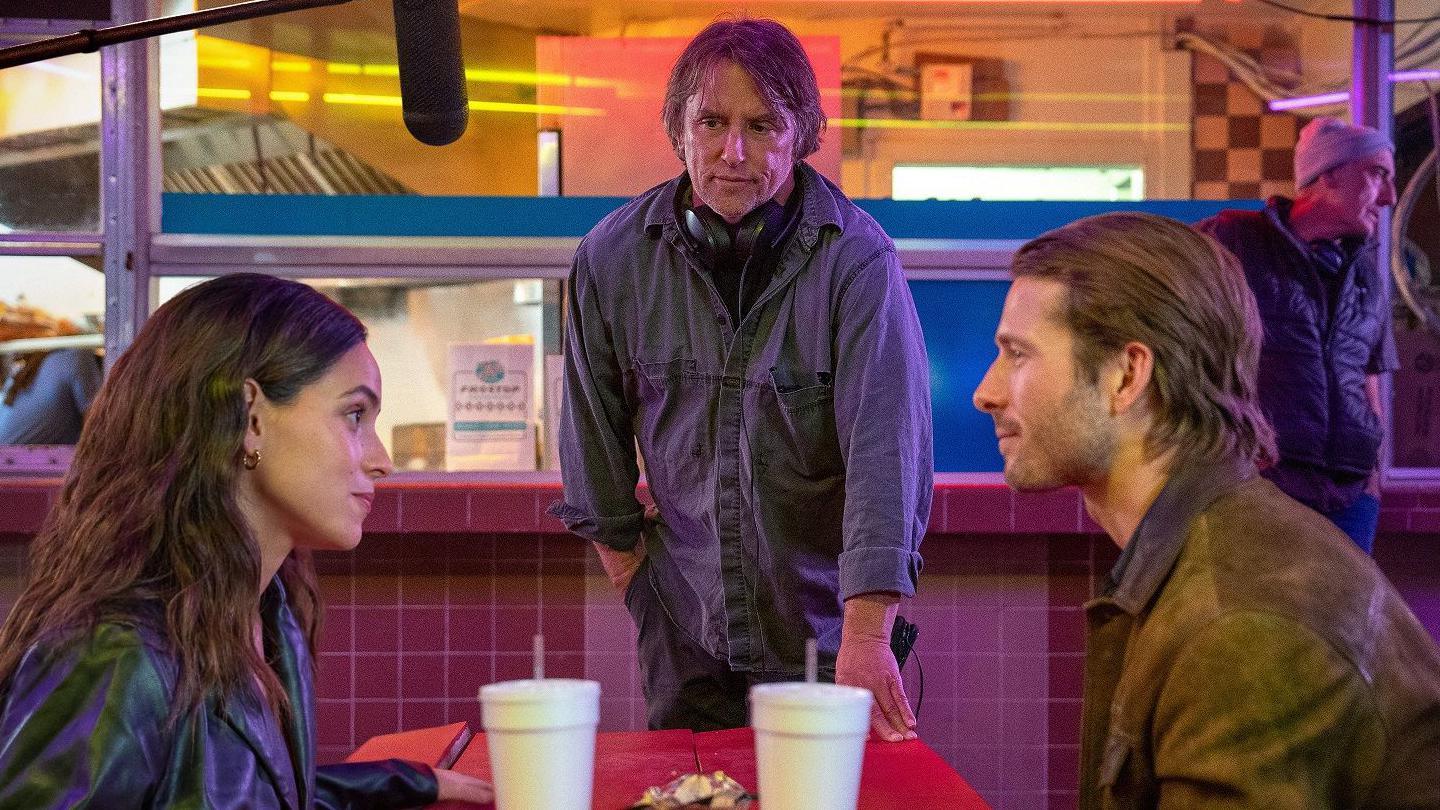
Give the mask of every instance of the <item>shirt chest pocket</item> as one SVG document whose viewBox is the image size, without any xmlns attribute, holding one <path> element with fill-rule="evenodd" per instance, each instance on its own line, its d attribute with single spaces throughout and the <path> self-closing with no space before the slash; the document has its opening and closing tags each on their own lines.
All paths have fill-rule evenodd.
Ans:
<svg viewBox="0 0 1440 810">
<path fill-rule="evenodd" d="M 714 382 L 698 371 L 696 359 L 681 356 L 665 361 L 640 362 L 635 365 L 635 404 L 633 429 L 647 463 L 647 474 L 651 477 L 682 473 L 708 455 L 711 444 L 708 428 Z"/>
<path fill-rule="evenodd" d="M 762 397 L 774 396 L 774 404 L 765 415 L 765 428 L 760 451 L 768 467 L 778 464 L 807 478 L 825 478 L 843 474 L 844 466 L 836 427 L 833 380 L 829 372 L 792 371 L 773 367 L 770 371 L 770 386 L 762 392 Z"/>
</svg>

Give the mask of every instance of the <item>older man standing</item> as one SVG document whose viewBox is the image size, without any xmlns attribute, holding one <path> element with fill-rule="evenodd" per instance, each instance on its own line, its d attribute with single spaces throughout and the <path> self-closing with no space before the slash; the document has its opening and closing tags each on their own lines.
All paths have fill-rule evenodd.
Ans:
<svg viewBox="0 0 1440 810">
<path fill-rule="evenodd" d="M 1332 523 L 1291 499 L 1255 470 L 1273 455 L 1273 437 L 1255 394 L 1261 330 L 1253 297 L 1234 258 L 1212 241 L 1173 220 L 1142 214 L 1113 214 L 1085 219 L 1044 235 L 1018 250 L 996 338 L 1000 352 L 974 394 L 975 405 L 994 417 L 1007 483 L 1026 491 L 1079 486 L 1089 514 L 1123 551 L 1096 598 L 1088 603 L 1081 750 L 1080 808 L 1440 808 L 1440 650 L 1383 575 Z"/>
<path fill-rule="evenodd" d="M 917 317 L 893 244 L 876 223 L 802 159 L 816 151 L 825 122 L 813 69 L 795 35 L 773 20 L 742 19 L 714 22 L 688 45 L 671 72 L 664 105 L 664 125 L 686 171 L 607 216 L 584 239 L 573 263 L 568 304 L 565 405 L 559 437 L 565 499 L 550 509 L 574 532 L 590 540 L 638 626 L 640 662 L 651 728 L 715 729 L 745 725 L 747 688 L 754 682 L 800 678 L 807 637 L 818 639 L 821 676 L 871 689 L 876 698 L 872 726 L 886 740 L 914 738 L 914 722 L 888 641 L 899 598 L 914 594 L 932 491 L 928 369 Z M 647 512 L 636 498 L 637 443 L 656 508 Z"/>
<path fill-rule="evenodd" d="M 1295 151 L 1296 199 L 1271 198 L 1262 212 L 1226 211 L 1196 226 L 1222 243 L 1239 258 L 1258 303 L 1265 332 L 1259 372 L 1261 402 L 1277 433 L 1279 462 L 1262 473 L 1287 493 L 1330 518 L 1367 552 L 1372 549 L 1379 513 L 1378 459 L 1382 433 L 1379 375 L 1398 369 L 1386 276 L 1371 239 L 1383 208 L 1395 203 L 1393 145 L 1373 128 L 1348 125 L 1332 118 L 1318 118 L 1303 128 Z"/>
</svg>

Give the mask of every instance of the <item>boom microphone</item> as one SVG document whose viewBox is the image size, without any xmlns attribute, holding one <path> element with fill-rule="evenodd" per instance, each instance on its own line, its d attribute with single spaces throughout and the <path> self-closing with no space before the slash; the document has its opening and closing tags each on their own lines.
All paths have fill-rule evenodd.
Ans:
<svg viewBox="0 0 1440 810">
<path fill-rule="evenodd" d="M 410 133 L 421 142 L 435 147 L 453 143 L 465 132 L 468 121 L 468 102 L 460 44 L 458 0 L 393 0 L 397 56 L 404 122 Z"/>
</svg>

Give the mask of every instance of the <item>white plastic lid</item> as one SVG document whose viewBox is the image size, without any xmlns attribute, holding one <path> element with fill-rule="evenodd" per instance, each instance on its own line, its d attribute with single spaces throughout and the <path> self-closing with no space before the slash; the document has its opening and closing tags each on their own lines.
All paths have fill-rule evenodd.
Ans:
<svg viewBox="0 0 1440 810">
<path fill-rule="evenodd" d="M 600 684 L 594 681 L 574 679 L 537 679 L 499 682 L 482 686 L 479 695 L 482 711 L 482 726 L 487 730 L 513 731 L 593 726 L 598 725 Z"/>
<path fill-rule="evenodd" d="M 756 730 L 781 733 L 839 735 L 865 734 L 869 727 L 872 696 L 870 691 L 862 688 L 825 683 L 802 683 L 755 684 L 749 691 L 752 725 Z"/>
</svg>

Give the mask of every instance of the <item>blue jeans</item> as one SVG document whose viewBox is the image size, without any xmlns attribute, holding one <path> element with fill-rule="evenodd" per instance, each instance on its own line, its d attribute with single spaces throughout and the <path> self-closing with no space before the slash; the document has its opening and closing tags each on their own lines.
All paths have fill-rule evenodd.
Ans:
<svg viewBox="0 0 1440 810">
<path fill-rule="evenodd" d="M 1352 503 L 1346 507 L 1326 513 L 1326 517 L 1334 523 L 1343 531 L 1368 555 L 1372 552 L 1377 529 L 1380 506 L 1379 500 L 1369 493 L 1363 493 Z"/>
</svg>

